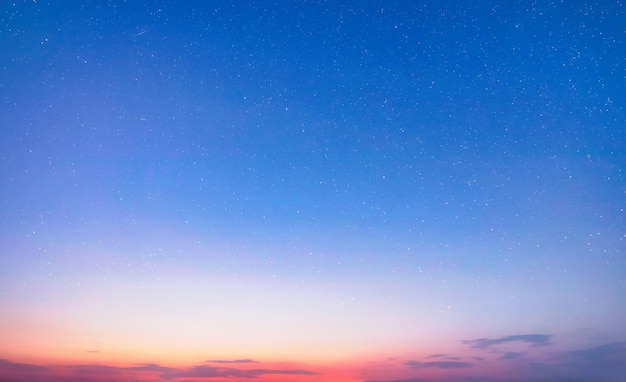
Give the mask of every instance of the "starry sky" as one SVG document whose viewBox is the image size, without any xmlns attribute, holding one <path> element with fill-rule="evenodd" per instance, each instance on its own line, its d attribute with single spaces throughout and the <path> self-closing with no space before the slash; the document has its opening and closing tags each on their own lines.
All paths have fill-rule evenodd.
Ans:
<svg viewBox="0 0 626 382">
<path fill-rule="evenodd" d="M 490 382 L 617 382 L 626 380 L 626 113 L 626 7 L 622 1 L 295 1 L 5 1 L 0 7 L 0 381 L 27 382 L 131 381 Z"/>
</svg>

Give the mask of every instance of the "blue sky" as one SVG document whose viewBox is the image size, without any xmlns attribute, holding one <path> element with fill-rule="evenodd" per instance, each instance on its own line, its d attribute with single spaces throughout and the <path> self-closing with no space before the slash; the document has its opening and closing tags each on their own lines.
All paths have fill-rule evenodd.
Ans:
<svg viewBox="0 0 626 382">
<path fill-rule="evenodd" d="M 57 374 L 71 380 L 74 365 L 95 365 L 123 376 L 169 379 L 199 377 L 211 380 L 228 377 L 205 364 L 205 360 L 255 360 L 256 365 L 234 363 L 231 378 L 290 378 L 289 370 L 308 371 L 298 376 L 311 381 L 501 380 L 508 372 L 535 381 L 566 379 L 617 381 L 623 379 L 625 331 L 624 130 L 624 8 L 620 2 L 431 2 L 326 2 L 322 1 L 252 2 L 121 2 L 73 4 L 42 1 L 19 1 L 0 4 L 0 146 L 0 311 L 0 357 L 2 370 Z"/>
</svg>

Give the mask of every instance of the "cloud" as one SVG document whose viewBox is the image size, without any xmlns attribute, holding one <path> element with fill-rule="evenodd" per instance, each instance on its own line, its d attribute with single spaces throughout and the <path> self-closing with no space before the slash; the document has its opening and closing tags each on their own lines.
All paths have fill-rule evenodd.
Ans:
<svg viewBox="0 0 626 382">
<path fill-rule="evenodd" d="M 416 376 L 412 378 L 368 380 L 364 382 L 622 382 L 626 381 L 626 342 L 612 342 L 598 345 L 597 343 L 583 347 L 570 349 L 565 351 L 552 346 L 536 355 L 530 349 L 526 352 L 505 352 L 491 346 L 517 341 L 532 346 L 545 346 L 550 344 L 550 335 L 522 335 L 464 341 L 475 347 L 492 351 L 496 358 L 491 357 L 482 361 L 474 361 L 475 357 L 462 359 L 467 362 L 453 361 L 455 353 L 443 354 L 431 354 L 425 357 L 423 361 L 413 360 L 405 362 L 405 366 L 413 367 Z M 422 374 L 426 368 L 434 368 L 441 374 L 436 377 L 427 378 Z"/>
<path fill-rule="evenodd" d="M 124 381 L 120 372 L 121 368 L 100 365 L 56 366 L 46 366 L 30 364 L 17 363 L 2 359 L 0 362 L 0 382 L 39 382 L 43 381 L 50 382 L 120 382 Z"/>
<path fill-rule="evenodd" d="M 571 351 L 563 353 L 563 356 L 572 358 L 577 361 L 581 361 L 598 364 L 614 363 L 615 362 L 626 365 L 626 342 L 615 342 L 579 350 Z"/>
<path fill-rule="evenodd" d="M 524 381 L 535 382 L 626 382 L 626 342 L 615 342 L 601 345 L 554 353 L 551 357 L 533 362 L 529 366 L 528 374 Z"/>
<path fill-rule="evenodd" d="M 486 349 L 493 346 L 511 342 L 521 342 L 530 344 L 533 346 L 546 346 L 551 344 L 550 341 L 551 336 L 543 334 L 528 334 L 526 335 L 514 335 L 493 339 L 483 338 L 472 340 L 464 340 L 463 343 L 477 349 Z"/>
<path fill-rule="evenodd" d="M 299 369 L 243 369 L 232 367 L 215 367 L 207 365 L 199 365 L 186 368 L 172 368 L 153 363 L 138 364 L 130 367 L 122 367 L 94 364 L 57 366 L 50 367 L 12 362 L 8 360 L 0 359 L 0 382 L 30 382 L 47 381 L 70 382 L 92 382 L 96 381 L 121 382 L 130 380 L 137 381 L 172 380 L 186 378 L 229 378 L 252 379 L 268 375 L 285 375 L 314 376 L 320 374 L 312 371 Z M 226 361 L 217 363 L 244 364 L 259 363 L 258 361 L 243 359 Z"/>
<path fill-rule="evenodd" d="M 258 363 L 260 362 L 255 360 L 249 359 L 240 359 L 236 360 L 207 360 L 204 362 L 211 363 L 230 364 L 239 364 Z"/>
<path fill-rule="evenodd" d="M 108 374 L 112 375 L 119 374 L 125 369 L 119 367 L 103 365 L 73 365 L 68 367 L 79 374 L 96 375 L 101 375 Z"/>
<path fill-rule="evenodd" d="M 475 365 L 469 362 L 451 361 L 444 361 L 426 362 L 412 361 L 408 361 L 404 364 L 412 368 L 431 368 L 450 369 L 467 368 L 472 367 Z"/>
<path fill-rule="evenodd" d="M 522 352 L 507 352 L 498 358 L 498 360 L 509 360 L 518 359 L 524 356 L 526 354 Z"/>
<path fill-rule="evenodd" d="M 414 378 L 410 378 L 408 379 L 404 379 L 384 380 L 373 380 L 363 381 L 366 382 L 433 382 L 432 379 Z"/>
<path fill-rule="evenodd" d="M 504 379 L 495 379 L 490 377 L 484 376 L 477 377 L 471 376 L 457 376 L 455 377 L 449 377 L 444 379 L 438 378 L 434 379 L 430 378 L 420 378 L 420 377 L 404 379 L 375 380 L 368 380 L 363 382 L 511 382 L 511 379 L 502 380 Z"/>
<path fill-rule="evenodd" d="M 609 381 L 602 379 L 597 379 L 585 377 L 565 377 L 557 376 L 533 378 L 519 377 L 500 377 L 502 378 L 485 376 L 459 376 L 442 379 L 431 379 L 417 378 L 401 379 L 379 380 L 368 380 L 363 382 L 613 382 L 613 380 Z M 623 382 L 621 380 L 615 382 Z"/>
<path fill-rule="evenodd" d="M 450 361 L 451 360 L 456 361 L 454 360 L 458 360 L 462 359 L 460 357 L 447 354 L 431 354 L 431 355 L 424 357 L 427 359 L 445 359 Z"/>
<path fill-rule="evenodd" d="M 544 372 L 560 372 L 584 376 L 595 377 L 597 381 L 619 381 L 621 382 L 626 380 L 626 342 L 615 342 L 602 345 L 558 353 L 556 358 L 557 362 L 552 364 L 546 363 L 535 366 L 543 366 Z"/>
<path fill-rule="evenodd" d="M 137 366 L 126 368 L 126 370 L 141 371 L 153 372 L 164 373 L 172 371 L 177 369 L 162 366 L 157 364 L 151 363 L 147 363 L 145 364 L 137 364 Z"/>
<path fill-rule="evenodd" d="M 434 354 L 430 355 L 426 357 L 427 359 L 432 358 L 436 358 L 447 357 L 447 354 Z"/>
<path fill-rule="evenodd" d="M 47 367 L 29 364 L 15 363 L 5 359 L 0 359 L 0 370 L 4 370 L 6 372 L 26 372 L 30 373 L 37 372 L 43 372 L 49 370 Z"/>
<path fill-rule="evenodd" d="M 284 370 L 274 369 L 250 369 L 252 370 L 209 366 L 201 365 L 185 369 L 171 369 L 162 374 L 163 379 L 190 378 L 256 378 L 265 375 L 273 374 L 274 375 L 302 375 L 306 376 L 319 375 L 319 374 L 311 371 L 303 370 L 292 370 L 288 369 Z"/>
</svg>

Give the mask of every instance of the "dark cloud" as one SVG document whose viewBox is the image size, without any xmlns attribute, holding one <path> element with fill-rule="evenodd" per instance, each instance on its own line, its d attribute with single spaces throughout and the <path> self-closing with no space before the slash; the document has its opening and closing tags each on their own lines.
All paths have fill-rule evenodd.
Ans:
<svg viewBox="0 0 626 382">
<path fill-rule="evenodd" d="M 162 374 L 162 377 L 166 379 L 187 378 L 256 378 L 265 375 L 301 375 L 310 376 L 319 374 L 311 371 L 303 370 L 296 370 L 256 369 L 251 369 L 251 370 L 231 368 L 204 366 L 206 365 L 202 365 L 184 369 L 172 369 Z"/>
<path fill-rule="evenodd" d="M 427 359 L 432 358 L 440 358 L 445 357 L 448 355 L 446 354 L 433 354 L 431 355 L 430 355 L 426 357 Z"/>
<path fill-rule="evenodd" d="M 433 368 L 450 369 L 467 368 L 472 367 L 475 365 L 469 362 L 453 361 L 442 361 L 426 362 L 412 361 L 408 361 L 404 364 L 412 368 Z"/>
<path fill-rule="evenodd" d="M 589 377 L 581 376 L 561 376 L 553 375 L 549 376 L 523 379 L 523 382 L 622 382 L 622 379 L 618 380 L 608 380 L 600 377 L 594 376 L 587 376 Z"/>
<path fill-rule="evenodd" d="M 456 360 L 460 360 L 461 358 L 457 356 L 453 356 L 448 354 L 434 354 L 427 356 L 426 359 L 437 359 Z"/>
<path fill-rule="evenodd" d="M 119 367 L 103 365 L 73 365 L 68 367 L 76 372 L 81 374 L 96 375 L 100 375 L 109 374 L 113 375 L 120 374 L 124 369 Z"/>
<path fill-rule="evenodd" d="M 443 379 L 434 379 L 416 378 L 402 379 L 380 380 L 368 380 L 363 382 L 619 382 L 617 381 L 607 381 L 603 379 L 595 379 L 587 377 L 564 377 L 558 376 L 534 378 L 520 377 L 503 377 L 503 378 L 484 376 L 459 376 L 455 377 L 451 377 Z"/>
<path fill-rule="evenodd" d="M 618 382 L 626 381 L 626 342 L 616 342 L 558 353 L 555 358 L 556 362 L 551 362 L 537 363 L 533 365 L 535 370 L 545 375 L 562 375 L 566 377 L 576 376 L 582 378 L 588 378 L 588 380 Z"/>
<path fill-rule="evenodd" d="M 368 380 L 363 382 L 511 382 L 512 380 L 507 378 L 506 380 L 502 379 L 497 379 L 489 377 L 460 376 L 450 377 L 444 379 L 438 378 L 434 379 L 430 378 L 422 378 L 418 377 L 416 378 L 400 379 L 378 380 Z M 520 382 L 522 381 L 515 380 L 515 382 Z"/>
<path fill-rule="evenodd" d="M 177 369 L 162 366 L 157 364 L 152 363 L 148 363 L 146 364 L 136 364 L 138 365 L 132 367 L 126 368 L 126 370 L 141 371 L 164 373 L 169 372 Z"/>
<path fill-rule="evenodd" d="M 518 359 L 524 356 L 525 353 L 521 352 L 507 352 L 498 358 L 498 360 L 511 360 Z"/>
<path fill-rule="evenodd" d="M 566 352 L 562 354 L 565 357 L 570 357 L 576 360 L 596 364 L 619 363 L 626 366 L 626 342 L 616 342 L 588 348 L 584 349 Z"/>
<path fill-rule="evenodd" d="M 432 379 L 421 377 L 402 379 L 389 379 L 369 380 L 363 382 L 626 382 L 626 342 L 612 342 L 599 345 L 590 346 L 566 351 L 558 351 L 552 348 L 547 352 L 541 352 L 541 356 L 532 354 L 532 352 L 499 352 L 495 365 L 507 362 L 511 364 L 515 363 L 516 372 L 510 375 L 502 376 L 485 374 L 481 375 L 467 375 L 471 369 L 464 369 L 475 366 L 471 371 L 478 371 L 478 363 L 452 361 L 452 354 L 432 354 L 426 357 L 426 362 L 416 361 L 405 362 L 406 365 L 416 369 L 425 368 L 447 369 L 449 375 L 442 379 L 438 377 Z M 469 341 L 473 346 L 481 349 L 507 342 L 519 341 L 536 346 L 549 345 L 549 336 L 535 335 L 527 336 L 513 336 L 491 339 L 482 339 Z"/>
<path fill-rule="evenodd" d="M 59 366 L 47 366 L 17 363 L 6 360 L 0 360 L 0 382 L 101 382 L 126 382 L 120 372 L 121 368 L 99 365 Z"/>
<path fill-rule="evenodd" d="M 90 382 L 97 381 L 122 382 L 130 379 L 138 381 L 144 379 L 136 379 L 143 373 L 151 373 L 150 380 L 170 380 L 184 378 L 256 378 L 266 375 L 288 375 L 309 376 L 320 375 L 310 370 L 292 369 L 242 369 L 231 367 L 215 367 L 204 365 L 200 365 L 187 368 L 172 368 L 152 363 L 140 364 L 130 367 L 120 367 L 104 365 L 77 365 L 59 366 L 54 368 L 28 364 L 17 363 L 6 360 L 0 359 L 0 382 L 33 382 L 37 381 L 56 382 Z M 233 360 L 220 363 L 243 364 L 258 363 L 258 361 L 248 360 Z M 55 377 L 59 373 L 64 377 Z M 2 379 L 9 375 L 10 379 Z"/>
<path fill-rule="evenodd" d="M 363 382 L 433 382 L 433 380 L 431 379 L 417 378 L 411 378 L 407 379 L 403 379 L 385 380 L 369 380 Z"/>
<path fill-rule="evenodd" d="M 49 368 L 42 366 L 34 365 L 30 364 L 16 363 L 4 359 L 0 359 L 0 370 L 7 372 L 26 372 L 30 373 L 35 372 L 43 372 L 49 370 Z"/>
<path fill-rule="evenodd" d="M 204 362 L 209 363 L 232 364 L 245 364 L 254 363 L 258 363 L 260 362 L 255 360 L 249 359 L 239 359 L 237 360 L 207 360 Z"/>
<path fill-rule="evenodd" d="M 461 342 L 465 344 L 478 349 L 486 349 L 492 346 L 499 345 L 504 343 L 515 342 L 521 342 L 530 344 L 533 346 L 545 346 L 550 345 L 550 340 L 551 336 L 543 334 L 529 334 L 525 335 L 514 335 L 498 338 L 493 339 L 487 338 L 483 338 L 472 340 L 465 340 Z"/>
</svg>

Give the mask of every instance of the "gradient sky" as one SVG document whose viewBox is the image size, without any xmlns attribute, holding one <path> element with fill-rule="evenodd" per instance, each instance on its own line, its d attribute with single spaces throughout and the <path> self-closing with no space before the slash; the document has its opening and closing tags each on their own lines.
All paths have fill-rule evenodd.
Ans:
<svg viewBox="0 0 626 382">
<path fill-rule="evenodd" d="M 0 1 L 0 382 L 136 381 L 485 382 L 618 382 L 626 380 L 626 113 L 626 7 L 622 1 L 179 1 Z"/>
</svg>

